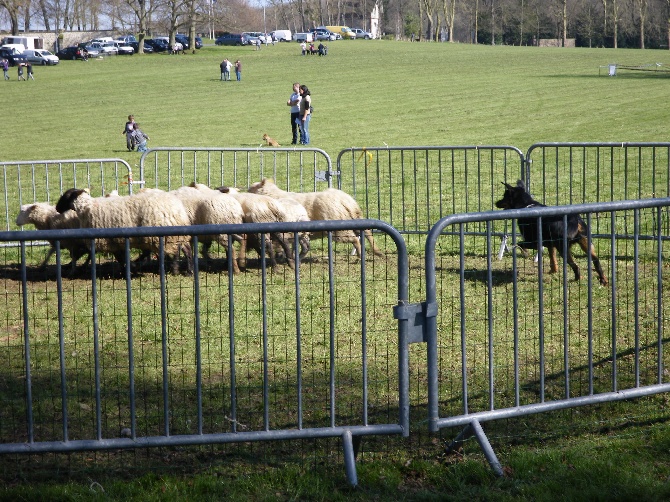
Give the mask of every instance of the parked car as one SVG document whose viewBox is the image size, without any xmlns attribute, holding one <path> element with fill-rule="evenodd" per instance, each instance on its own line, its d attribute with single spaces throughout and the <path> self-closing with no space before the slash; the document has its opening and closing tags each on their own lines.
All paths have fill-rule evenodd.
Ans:
<svg viewBox="0 0 670 502">
<path fill-rule="evenodd" d="M 9 66 L 15 66 L 20 63 L 23 63 L 27 61 L 25 55 L 22 53 L 10 48 L 0 48 L 0 58 L 8 59 Z"/>
<path fill-rule="evenodd" d="M 47 50 L 41 49 L 29 49 L 25 51 L 24 50 L 23 54 L 29 62 L 42 65 L 55 65 L 59 63 L 59 58 Z"/>
<path fill-rule="evenodd" d="M 124 36 L 120 36 L 115 39 L 117 41 L 123 42 L 127 45 L 129 45 L 134 42 L 138 42 L 137 41 L 134 35 L 126 35 Z"/>
<path fill-rule="evenodd" d="M 151 45 L 147 44 L 147 40 L 144 41 L 143 49 L 144 53 L 153 53 L 154 49 Z M 132 47 L 136 54 L 139 50 L 139 42 L 129 42 L 128 45 Z"/>
<path fill-rule="evenodd" d="M 372 34 L 371 33 L 359 28 L 352 28 L 351 31 L 355 34 L 357 39 L 360 38 L 368 40 L 374 38 Z"/>
<path fill-rule="evenodd" d="M 86 48 L 89 52 L 89 55 L 93 51 L 97 52 L 100 55 L 114 55 L 118 54 L 118 49 L 110 42 L 101 43 L 97 42 L 93 42 L 86 46 Z"/>
<path fill-rule="evenodd" d="M 72 46 L 63 48 L 56 53 L 56 56 L 60 59 L 74 60 L 79 59 L 84 59 L 84 53 L 82 48 L 78 46 Z"/>
<path fill-rule="evenodd" d="M 215 40 L 215 44 L 219 45 L 238 46 L 245 45 L 245 38 L 240 34 L 233 34 L 229 33 L 220 36 Z"/>
<path fill-rule="evenodd" d="M 257 45 L 260 41 L 259 37 L 251 35 L 248 33 L 244 33 L 242 34 L 243 40 L 243 45 Z"/>
<path fill-rule="evenodd" d="M 324 29 L 315 29 L 312 33 L 314 40 L 321 41 L 334 41 L 337 39 L 336 35 L 328 30 Z"/>
<path fill-rule="evenodd" d="M 89 58 L 91 57 L 95 58 L 96 57 L 100 54 L 99 50 L 94 48 L 89 44 L 83 43 L 81 43 L 77 46 L 81 49 L 85 50 Z"/>
<path fill-rule="evenodd" d="M 256 42 L 256 40 L 260 40 L 264 44 L 269 44 L 273 42 L 271 35 L 269 33 L 257 32 L 243 32 L 242 35 L 247 37 L 254 42 Z M 253 45 L 248 40 L 247 44 Z"/>
<path fill-rule="evenodd" d="M 169 46 L 168 43 L 161 39 L 145 39 L 145 46 L 151 46 L 154 52 L 164 52 L 169 50 Z"/>
<path fill-rule="evenodd" d="M 135 51 L 133 47 L 124 42 L 116 41 L 112 41 L 114 42 L 111 42 L 117 49 L 119 55 L 132 55 L 136 52 Z"/>
<path fill-rule="evenodd" d="M 182 44 L 184 49 L 189 49 L 190 47 L 190 41 L 189 36 L 188 36 L 184 34 L 178 34 L 174 37 L 176 41 L 181 43 Z M 198 49 L 202 48 L 202 41 L 200 37 L 195 37 L 195 48 Z"/>
</svg>

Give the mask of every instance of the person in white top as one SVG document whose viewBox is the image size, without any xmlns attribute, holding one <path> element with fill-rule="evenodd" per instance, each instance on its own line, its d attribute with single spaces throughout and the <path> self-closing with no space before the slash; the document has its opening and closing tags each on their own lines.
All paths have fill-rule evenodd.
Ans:
<svg viewBox="0 0 670 502">
<path fill-rule="evenodd" d="M 290 106 L 291 118 L 292 136 L 292 140 L 291 144 L 297 144 L 298 140 L 298 132 L 299 130 L 298 121 L 300 113 L 300 103 L 301 99 L 299 91 L 300 86 L 297 82 L 293 84 L 293 92 L 287 102 L 287 105 Z"/>
</svg>

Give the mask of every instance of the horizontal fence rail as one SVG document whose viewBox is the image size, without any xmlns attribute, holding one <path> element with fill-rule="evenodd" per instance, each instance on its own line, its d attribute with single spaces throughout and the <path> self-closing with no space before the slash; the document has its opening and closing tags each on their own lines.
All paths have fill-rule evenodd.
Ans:
<svg viewBox="0 0 670 502">
<path fill-rule="evenodd" d="M 131 167 L 125 160 L 114 158 L 102 159 L 39 160 L 25 161 L 0 162 L 1 185 L 0 189 L 4 194 L 1 204 L 0 211 L 5 218 L 4 230 L 13 230 L 17 228 L 15 223 L 16 217 L 22 205 L 37 202 L 46 202 L 54 205 L 64 190 L 74 187 L 92 188 L 101 195 L 117 190 L 121 194 L 131 193 L 133 180 Z"/>
<path fill-rule="evenodd" d="M 332 185 L 332 177 L 339 175 L 332 170 L 331 160 L 324 150 L 313 148 L 269 148 L 260 146 L 255 148 L 184 147 L 167 147 L 155 148 L 143 153 L 140 162 L 140 178 L 146 187 L 170 190 L 195 182 L 206 184 L 211 187 L 224 186 L 244 188 L 264 178 L 272 178 L 280 185 L 289 184 L 292 191 L 315 191 L 321 189 L 316 182 L 326 182 L 328 187 Z"/>
<path fill-rule="evenodd" d="M 496 472 L 501 469 L 479 423 L 483 422 L 670 391 L 666 369 L 670 362 L 664 347 L 668 340 L 665 330 L 670 313 L 667 273 L 663 267 L 670 231 L 662 216 L 670 205 L 670 198 L 520 209 L 447 216 L 432 228 L 426 243 L 426 339 L 428 343 L 429 425 L 434 432 L 446 427 L 467 426 L 464 435 L 475 435 Z M 565 260 L 561 260 L 555 277 L 541 260 L 524 259 L 517 244 L 524 240 L 516 226 L 519 218 L 530 219 L 533 225 L 558 217 L 566 227 L 569 215 L 581 214 L 588 226 L 600 214 L 603 238 L 591 242 L 609 283 L 599 287 L 594 258 L 579 251 L 574 257 L 582 273 L 579 282 Z M 494 229 L 506 220 L 512 230 L 511 257 L 495 260 L 497 241 Z M 463 228 L 474 221 L 488 226 L 486 236 L 467 236 Z M 556 245 L 560 254 L 568 255 L 567 241 L 563 237 Z M 622 219 L 635 222 L 621 240 Z"/>
<path fill-rule="evenodd" d="M 0 453 L 60 452 L 331 437 L 342 439 L 347 477 L 355 486 L 355 441 L 370 435 L 409 435 L 407 318 L 394 319 L 393 310 L 407 303 L 408 271 L 407 255 L 401 235 L 386 223 L 370 220 L 330 222 L 32 231 L 0 233 L 0 242 L 20 241 L 13 261 L 8 253 L 0 271 L 10 292 L 5 297 L 7 338 L 0 348 L 2 410 L 0 414 Z M 240 275 L 221 273 L 231 269 L 232 254 L 225 259 L 195 259 L 193 275 L 167 274 L 164 242 L 167 236 L 228 235 L 231 247 L 233 235 L 316 232 L 328 234 L 324 241 L 314 242 L 308 256 L 301 261 L 296 250 L 295 268 L 280 264 L 271 270 L 263 254 Z M 360 259 L 333 242 L 332 231 L 373 229 L 387 256 L 380 258 L 364 251 Z M 73 238 L 91 242 L 92 266 L 72 278 L 64 278 L 60 247 Z M 162 240 L 157 263 L 131 268 L 130 242 L 158 237 Z M 94 250 L 105 238 L 124 238 L 126 245 L 125 270 Z M 46 238 L 56 245 L 56 263 L 40 269 L 41 255 L 29 243 Z"/>
</svg>

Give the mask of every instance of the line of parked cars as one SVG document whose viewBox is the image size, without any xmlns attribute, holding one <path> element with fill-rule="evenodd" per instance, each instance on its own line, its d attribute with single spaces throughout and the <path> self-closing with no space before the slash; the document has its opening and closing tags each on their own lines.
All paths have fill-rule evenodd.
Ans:
<svg viewBox="0 0 670 502">
<path fill-rule="evenodd" d="M 215 43 L 217 45 L 236 46 L 253 45 L 257 45 L 259 41 L 263 44 L 273 44 L 279 40 L 269 33 L 257 32 L 244 32 L 239 34 L 229 33 L 224 34 L 216 38 Z M 281 36 L 281 40 L 285 40 L 285 37 Z"/>
<path fill-rule="evenodd" d="M 139 43 L 133 35 L 128 35 L 115 38 L 108 37 L 98 38 L 86 43 L 81 43 L 75 46 L 65 47 L 57 52 L 57 56 L 61 59 L 68 59 L 72 60 L 83 59 L 100 55 L 131 55 L 139 52 Z M 168 37 L 156 37 L 156 38 L 144 40 L 144 53 L 162 52 L 171 50 Z M 178 34 L 175 38 L 180 50 L 188 49 L 190 45 L 189 39 L 186 35 Z M 195 42 L 195 48 L 202 48 L 202 41 L 200 37 L 196 37 Z"/>
</svg>

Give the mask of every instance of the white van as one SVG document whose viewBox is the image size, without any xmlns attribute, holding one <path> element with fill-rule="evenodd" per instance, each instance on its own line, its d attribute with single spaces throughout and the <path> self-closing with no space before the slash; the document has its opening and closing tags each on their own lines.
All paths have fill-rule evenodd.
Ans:
<svg viewBox="0 0 670 502">
<path fill-rule="evenodd" d="M 289 30 L 276 30 L 270 33 L 273 39 L 279 42 L 290 42 L 292 39 L 292 32 Z"/>
<path fill-rule="evenodd" d="M 12 54 L 18 54 L 23 53 L 26 49 L 24 45 L 22 44 L 3 44 L 1 48 L 10 50 Z"/>
<path fill-rule="evenodd" d="M 29 62 L 36 64 L 45 65 L 55 65 L 59 63 L 59 58 L 47 50 L 39 49 L 27 49 L 23 54 Z"/>
<path fill-rule="evenodd" d="M 312 33 L 308 32 L 304 32 L 306 33 L 296 33 L 293 35 L 293 39 L 297 42 L 313 42 L 313 38 Z"/>
</svg>

